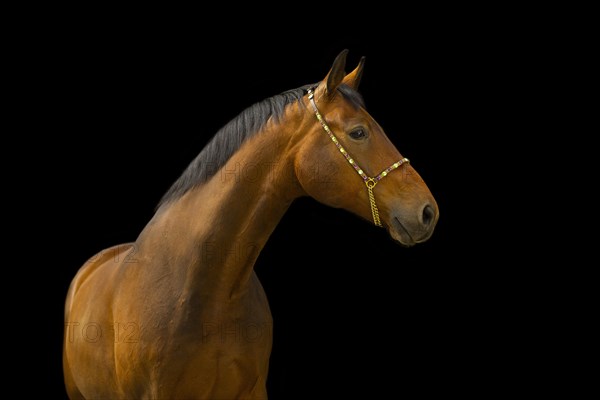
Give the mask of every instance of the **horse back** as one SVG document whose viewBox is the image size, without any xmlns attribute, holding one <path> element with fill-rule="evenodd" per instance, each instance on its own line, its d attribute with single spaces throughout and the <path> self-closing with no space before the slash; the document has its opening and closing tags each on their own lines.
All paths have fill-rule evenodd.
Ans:
<svg viewBox="0 0 600 400">
<path fill-rule="evenodd" d="M 119 244 L 103 250 L 90 258 L 84 264 L 79 270 L 73 279 L 68 290 L 65 313 L 65 317 L 66 319 L 72 307 L 72 299 L 78 291 L 81 286 L 86 282 L 104 265 L 110 263 L 119 263 L 123 260 L 127 260 L 130 252 L 134 247 L 134 243 L 127 243 L 125 244 Z"/>
</svg>

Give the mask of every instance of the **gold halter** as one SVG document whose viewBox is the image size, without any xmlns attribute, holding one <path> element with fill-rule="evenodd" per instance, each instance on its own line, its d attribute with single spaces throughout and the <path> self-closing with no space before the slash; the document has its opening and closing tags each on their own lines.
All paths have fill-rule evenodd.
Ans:
<svg viewBox="0 0 600 400">
<path fill-rule="evenodd" d="M 379 213 L 375 200 L 373 189 L 380 180 L 394 170 L 398 168 L 405 163 L 409 163 L 408 159 L 404 158 L 393 164 L 375 177 L 369 177 L 343 147 L 337 138 L 332 132 L 322 116 L 319 112 L 314 99 L 314 94 L 312 89 L 308 89 L 308 97 L 316 117 L 329 137 L 349 163 L 351 165 L 364 181 L 367 188 L 373 219 L 375 225 L 381 227 L 382 225 L 380 220 Z"/>
</svg>

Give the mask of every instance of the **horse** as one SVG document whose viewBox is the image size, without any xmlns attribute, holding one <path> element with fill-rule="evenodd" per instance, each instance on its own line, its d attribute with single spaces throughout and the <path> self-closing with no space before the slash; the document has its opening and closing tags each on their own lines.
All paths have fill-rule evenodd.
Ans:
<svg viewBox="0 0 600 400">
<path fill-rule="evenodd" d="M 293 200 L 306 195 L 330 207 L 342 208 L 388 231 L 392 239 L 407 247 L 426 241 L 432 235 L 439 216 L 438 205 L 422 178 L 389 140 L 381 126 L 368 113 L 358 89 L 364 69 L 364 56 L 350 74 L 345 72 L 347 49 L 338 54 L 324 80 L 267 98 L 247 108 L 220 129 L 160 200 L 155 213 L 134 242 L 105 249 L 86 262 L 73 278 L 66 297 L 63 360 L 65 385 L 70 399 L 120 398 L 125 399 L 267 399 L 266 383 L 272 344 L 272 317 L 265 292 L 253 269 L 256 259 Z M 326 165 L 329 179 L 323 179 L 313 172 Z"/>
</svg>

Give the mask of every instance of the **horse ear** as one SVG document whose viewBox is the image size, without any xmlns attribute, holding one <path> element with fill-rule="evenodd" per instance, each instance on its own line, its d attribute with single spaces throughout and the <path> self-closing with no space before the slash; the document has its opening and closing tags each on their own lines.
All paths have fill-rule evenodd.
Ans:
<svg viewBox="0 0 600 400">
<path fill-rule="evenodd" d="M 326 97 L 331 98 L 335 95 L 337 87 L 341 84 L 345 76 L 345 67 L 348 50 L 346 48 L 336 57 L 331 68 L 329 72 L 323 81 L 319 86 L 318 90 L 322 91 L 321 95 L 326 95 Z"/>
<path fill-rule="evenodd" d="M 349 86 L 355 90 L 357 90 L 361 80 L 363 72 L 366 57 L 365 59 L 364 55 L 360 60 L 358 65 L 352 72 L 345 76 L 342 82 L 343 83 Z"/>
</svg>

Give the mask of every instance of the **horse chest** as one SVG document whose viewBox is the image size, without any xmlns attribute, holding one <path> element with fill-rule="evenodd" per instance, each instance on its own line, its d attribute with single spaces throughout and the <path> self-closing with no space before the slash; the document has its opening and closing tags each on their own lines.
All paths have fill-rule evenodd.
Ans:
<svg viewBox="0 0 600 400">
<path fill-rule="evenodd" d="M 177 387 L 183 397 L 188 393 L 202 393 L 208 398 L 241 398 L 257 396 L 257 390 L 264 390 L 268 369 L 268 365 L 272 344 L 272 323 L 271 314 L 262 287 L 258 286 L 248 291 L 246 296 L 230 303 L 213 304 L 209 302 L 195 307 L 190 304 L 190 309 L 182 309 L 182 313 L 187 315 L 179 325 L 170 332 L 160 346 L 160 354 L 150 350 L 149 355 L 156 359 L 149 364 L 154 366 L 151 381 L 161 382 L 162 387 Z"/>
</svg>

